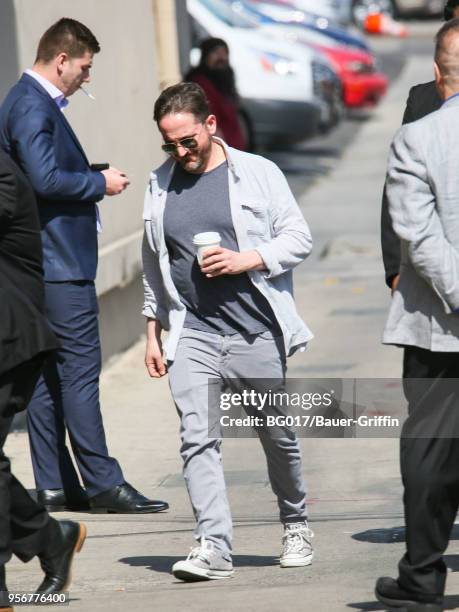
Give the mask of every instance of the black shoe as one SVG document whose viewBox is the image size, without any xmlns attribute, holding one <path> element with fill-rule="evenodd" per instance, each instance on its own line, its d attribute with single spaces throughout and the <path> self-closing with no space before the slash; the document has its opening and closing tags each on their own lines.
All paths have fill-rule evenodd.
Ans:
<svg viewBox="0 0 459 612">
<path fill-rule="evenodd" d="M 70 492 L 63 489 L 46 489 L 37 491 L 37 501 L 44 506 L 48 512 L 64 511 L 68 510 L 73 511 L 89 511 L 89 502 L 86 493 L 83 489 L 76 489 Z"/>
<path fill-rule="evenodd" d="M 4 565 L 0 565 L 0 612 L 13 612 L 13 608 L 9 604 L 8 594 L 8 590 L 6 584 L 6 574 Z"/>
<path fill-rule="evenodd" d="M 133 487 L 127 483 L 122 484 L 124 485 L 119 485 L 110 490 L 101 493 L 89 499 L 90 506 L 93 513 L 154 513 L 169 509 L 168 503 L 157 500 L 151 500 L 142 495 Z"/>
<path fill-rule="evenodd" d="M 71 521 L 57 521 L 58 533 L 49 543 L 47 551 L 39 556 L 41 566 L 46 576 L 35 592 L 42 594 L 52 594 L 67 591 L 71 581 L 71 566 L 75 552 L 80 552 L 86 537 L 86 528 L 84 524 Z"/>
<path fill-rule="evenodd" d="M 382 577 L 377 580 L 375 591 L 376 598 L 382 603 L 392 609 L 402 608 L 408 611 L 413 612 L 417 611 L 422 612 L 443 612 L 443 597 L 431 595 L 410 592 L 400 586 L 397 580 L 387 577 Z"/>
</svg>

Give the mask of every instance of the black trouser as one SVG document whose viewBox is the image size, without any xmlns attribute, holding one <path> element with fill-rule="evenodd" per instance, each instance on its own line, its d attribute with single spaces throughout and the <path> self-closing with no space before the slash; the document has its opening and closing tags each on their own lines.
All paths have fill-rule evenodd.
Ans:
<svg viewBox="0 0 459 612">
<path fill-rule="evenodd" d="M 10 463 L 3 450 L 4 445 L 15 413 L 26 408 L 34 389 L 42 368 L 44 357 L 40 355 L 0 376 L 0 568 L 8 561 L 13 553 L 25 562 L 44 551 L 56 528 L 57 522 L 50 518 L 44 507 L 35 502 L 30 496 L 26 490 L 10 471 Z"/>
<path fill-rule="evenodd" d="M 442 353 L 429 351 L 415 347 L 406 347 L 404 357 L 404 389 L 408 404 L 409 416 L 404 425 L 402 434 L 400 459 L 403 484 L 407 551 L 399 564 L 400 585 L 414 592 L 442 595 L 445 589 L 446 569 L 442 556 L 447 547 L 459 504 L 459 380 L 459 353 Z"/>
</svg>

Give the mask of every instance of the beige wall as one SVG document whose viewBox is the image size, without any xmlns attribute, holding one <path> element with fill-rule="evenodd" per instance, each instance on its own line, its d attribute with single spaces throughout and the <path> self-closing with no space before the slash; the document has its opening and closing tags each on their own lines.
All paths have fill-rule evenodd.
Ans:
<svg viewBox="0 0 459 612">
<path fill-rule="evenodd" d="M 155 18 L 157 49 L 160 60 L 158 73 L 160 88 L 163 89 L 180 81 L 181 79 L 179 61 L 179 53 L 178 46 L 175 42 L 177 38 L 177 24 L 175 0 L 153 0 L 153 9 Z M 170 45 L 173 40 L 174 44 Z"/>
<path fill-rule="evenodd" d="M 71 17 L 80 20 L 92 30 L 101 45 L 101 52 L 95 56 L 91 83 L 86 87 L 96 97 L 94 102 L 79 91 L 73 95 L 65 112 L 92 162 L 109 162 L 127 173 L 133 183 L 123 195 L 105 199 L 100 206 L 104 229 L 100 238 L 98 292 L 103 293 L 117 286 L 129 283 L 140 270 L 139 250 L 142 227 L 142 209 L 144 192 L 149 171 L 162 161 L 157 131 L 152 118 L 154 101 L 159 92 L 155 29 L 152 0 L 57 0 L 0 0 L 0 80 L 2 97 L 24 69 L 32 65 L 39 38 L 46 28 L 62 16 Z"/>
</svg>

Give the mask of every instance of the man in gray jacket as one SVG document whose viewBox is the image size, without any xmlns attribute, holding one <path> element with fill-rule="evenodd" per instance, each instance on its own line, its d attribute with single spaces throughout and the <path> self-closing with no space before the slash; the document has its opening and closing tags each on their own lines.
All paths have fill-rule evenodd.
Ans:
<svg viewBox="0 0 459 612">
<path fill-rule="evenodd" d="M 376 597 L 387 606 L 421 610 L 441 610 L 446 578 L 446 568 L 443 557 L 459 505 L 459 391 L 458 387 L 459 367 L 459 126 L 459 17 L 444 24 L 437 36 L 435 59 L 435 77 L 439 93 L 444 102 L 439 110 L 401 128 L 394 139 L 389 160 L 387 193 L 394 229 L 401 240 L 401 271 L 399 283 L 394 293 L 383 342 L 405 347 L 403 376 L 409 414 L 403 429 L 401 443 L 401 471 L 405 491 L 406 553 L 399 563 L 399 579 L 380 578 L 376 586 Z"/>
<path fill-rule="evenodd" d="M 229 147 L 214 135 L 217 128 L 215 116 L 210 114 L 205 94 L 196 83 L 183 83 L 165 89 L 156 102 L 154 116 L 164 140 L 163 150 L 172 157 L 152 173 L 146 194 L 144 214 L 145 232 L 143 248 L 145 299 L 143 314 L 147 317 L 146 365 L 151 377 L 161 377 L 168 371 L 171 391 L 181 420 L 181 453 L 184 464 L 184 475 L 197 523 L 195 537 L 200 543 L 185 560 L 174 564 L 173 575 L 182 580 L 218 579 L 232 576 L 232 524 L 221 462 L 221 440 L 209 437 L 208 397 L 209 381 L 224 381 L 233 392 L 242 380 L 271 379 L 281 381 L 285 378 L 287 356 L 310 340 L 313 336 L 296 312 L 292 294 L 292 269 L 310 254 L 312 243 L 308 227 L 280 170 L 268 160 Z M 295 434 L 286 430 L 285 436 L 276 438 L 261 426 L 257 431 L 266 455 L 271 486 L 278 500 L 281 522 L 285 526 L 281 567 L 307 566 L 312 562 L 312 533 L 308 527 L 300 450 Z M 201 265 L 197 260 L 192 242 L 194 234 L 218 231 L 222 243 L 205 251 Z M 163 348 L 160 341 L 163 328 L 169 332 Z"/>
</svg>

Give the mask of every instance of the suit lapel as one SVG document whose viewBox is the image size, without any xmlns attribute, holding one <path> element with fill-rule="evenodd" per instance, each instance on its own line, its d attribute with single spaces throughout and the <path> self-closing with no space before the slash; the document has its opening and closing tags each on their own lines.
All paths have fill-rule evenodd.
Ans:
<svg viewBox="0 0 459 612">
<path fill-rule="evenodd" d="M 29 87 L 35 90 L 37 94 L 42 96 L 46 100 L 56 117 L 66 129 L 88 165 L 89 165 L 89 162 L 82 146 L 64 114 L 57 105 L 45 89 L 33 78 L 26 74 L 23 74 L 20 80 Z"/>
<path fill-rule="evenodd" d="M 89 166 L 89 162 L 87 158 L 83 148 L 69 123 L 64 114 L 52 100 L 54 109 L 58 116 L 60 120 L 63 124 L 72 138 L 77 147 L 80 151 L 86 162 Z"/>
</svg>

